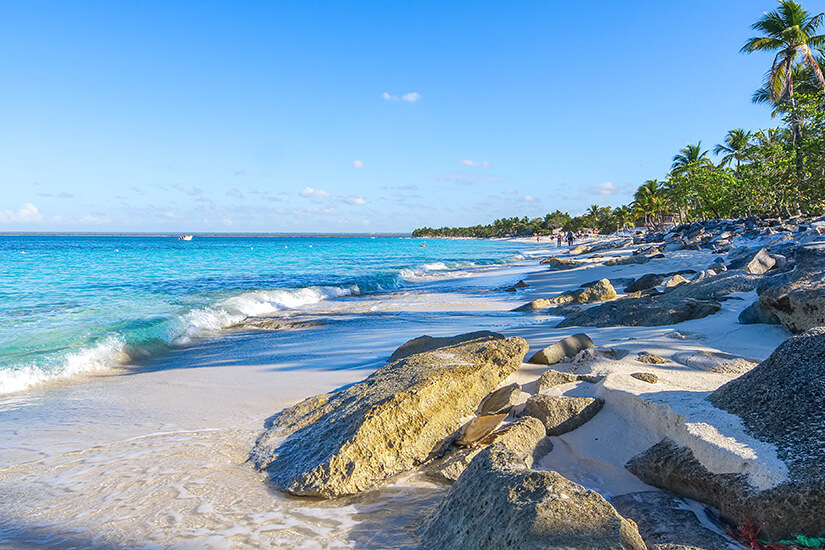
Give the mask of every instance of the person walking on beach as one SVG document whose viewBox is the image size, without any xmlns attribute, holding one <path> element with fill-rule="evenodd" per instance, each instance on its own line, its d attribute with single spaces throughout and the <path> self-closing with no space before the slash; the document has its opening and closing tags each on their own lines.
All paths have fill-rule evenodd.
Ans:
<svg viewBox="0 0 825 550">
<path fill-rule="evenodd" d="M 557 236 L 557 247 L 560 248 L 562 247 L 563 242 L 563 238 L 561 233 L 560 232 Z"/>
<path fill-rule="evenodd" d="M 572 231 L 568 231 L 567 236 L 568 246 L 572 246 L 574 241 L 574 235 Z"/>
</svg>

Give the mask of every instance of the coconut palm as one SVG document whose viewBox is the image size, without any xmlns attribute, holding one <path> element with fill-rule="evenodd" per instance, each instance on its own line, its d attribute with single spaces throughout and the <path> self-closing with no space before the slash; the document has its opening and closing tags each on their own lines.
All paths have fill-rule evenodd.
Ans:
<svg viewBox="0 0 825 550">
<path fill-rule="evenodd" d="M 759 31 L 763 35 L 750 38 L 740 50 L 745 53 L 760 51 L 777 52 L 768 75 L 769 90 L 776 101 L 787 95 L 791 106 L 795 106 L 793 68 L 799 59 L 808 66 L 815 80 L 821 89 L 825 89 L 825 78 L 815 56 L 825 44 L 825 35 L 816 34 L 823 22 L 823 13 L 813 16 L 793 0 L 780 0 L 778 9 L 765 13 L 762 18 L 752 25 L 752 29 Z"/>
<path fill-rule="evenodd" d="M 740 128 L 731 130 L 727 133 L 723 143 L 715 146 L 713 152 L 716 155 L 724 155 L 720 160 L 719 166 L 729 166 L 734 160 L 736 165 L 735 169 L 738 174 L 741 161 L 744 157 L 745 153 L 750 145 L 752 134 Z"/>
<path fill-rule="evenodd" d="M 657 180 L 648 180 L 640 186 L 634 194 L 634 200 L 631 206 L 636 212 L 639 217 L 643 217 L 646 225 L 655 225 L 655 220 L 660 217 L 665 204 L 665 192 L 663 188 Z"/>
<path fill-rule="evenodd" d="M 694 145 L 688 144 L 679 151 L 673 158 L 671 170 L 678 173 L 698 164 L 707 164 L 710 162 L 707 157 L 708 151 L 702 149 L 701 140 Z"/>
<path fill-rule="evenodd" d="M 787 93 L 781 97 L 775 97 L 770 85 L 770 71 L 766 76 L 765 84 L 754 92 L 752 96 L 752 102 L 758 104 L 765 104 L 772 107 L 772 118 L 780 114 L 784 114 L 790 110 L 790 101 Z M 791 77 L 795 94 L 801 94 L 812 95 L 818 92 L 820 88 L 815 76 L 808 65 L 798 63 L 793 66 Z M 825 66 L 825 58 L 818 56 L 816 60 L 818 66 L 821 67 Z"/>
<path fill-rule="evenodd" d="M 616 208 L 613 212 L 617 222 L 619 230 L 622 230 L 629 226 L 633 224 L 636 218 L 632 208 L 628 206 L 623 205 Z"/>
</svg>

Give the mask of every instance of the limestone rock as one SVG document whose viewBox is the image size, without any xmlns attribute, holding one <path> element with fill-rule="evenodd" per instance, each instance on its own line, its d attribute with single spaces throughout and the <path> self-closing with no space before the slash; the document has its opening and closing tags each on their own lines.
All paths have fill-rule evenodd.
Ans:
<svg viewBox="0 0 825 550">
<path fill-rule="evenodd" d="M 506 289 L 506 291 L 511 292 L 516 292 L 517 290 L 529 287 L 529 284 L 522 280 L 521 280 L 517 282 L 517 283 L 510 287 Z"/>
<path fill-rule="evenodd" d="M 578 381 L 577 375 L 569 373 L 556 371 L 552 369 L 548 369 L 541 374 L 537 382 L 537 390 L 540 393 L 552 387 L 564 384 Z"/>
<path fill-rule="evenodd" d="M 573 255 L 579 255 L 591 252 L 592 251 L 590 246 L 586 245 L 578 245 L 572 249 L 568 252 L 568 254 Z"/>
<path fill-rule="evenodd" d="M 776 262 L 772 256 L 763 248 L 758 251 L 758 252 L 743 268 L 746 272 L 756 274 L 762 274 L 773 268 L 776 264 Z"/>
<path fill-rule="evenodd" d="M 688 280 L 683 277 L 682 275 L 678 274 L 674 274 L 673 276 L 666 280 L 664 284 L 665 288 L 673 288 L 679 286 L 683 284 L 688 283 Z"/>
<path fill-rule="evenodd" d="M 608 266 L 625 265 L 642 264 L 646 263 L 650 261 L 651 257 L 642 255 L 632 255 L 621 258 L 614 258 L 606 261 L 604 265 Z"/>
<path fill-rule="evenodd" d="M 422 535 L 422 550 L 516 548 L 523 550 L 643 550 L 645 546 L 634 523 L 621 517 L 603 497 L 566 479 L 556 472 L 529 469 L 523 460 L 501 443 L 496 443 L 478 454 L 458 479 L 429 520 Z"/>
<path fill-rule="evenodd" d="M 651 364 L 664 364 L 668 361 L 662 357 L 658 355 L 647 352 L 640 352 L 637 356 L 637 361 L 644 363 Z"/>
<path fill-rule="evenodd" d="M 514 312 L 534 312 L 544 310 L 550 308 L 552 304 L 550 300 L 544 298 L 540 298 L 532 301 L 528 303 L 518 307 L 512 310 Z"/>
<path fill-rule="evenodd" d="M 492 414 L 475 417 L 462 427 L 458 437 L 454 443 L 459 446 L 468 446 L 476 442 L 489 434 L 495 430 L 507 416 L 507 412 L 503 414 Z"/>
<path fill-rule="evenodd" d="M 560 258 L 555 256 L 551 256 L 540 261 L 540 264 L 548 265 L 553 269 L 557 269 L 561 270 L 566 269 L 570 269 L 578 266 L 580 262 L 576 260 L 568 258 Z"/>
<path fill-rule="evenodd" d="M 757 290 L 760 303 L 764 308 L 775 314 L 784 326 L 794 333 L 799 333 L 814 327 L 825 325 L 825 262 L 825 243 L 805 245 L 796 249 L 795 255 L 796 267 L 792 272 L 771 277 L 764 281 Z"/>
<path fill-rule="evenodd" d="M 485 415 L 492 414 L 496 414 L 509 411 L 511 407 L 517 403 L 520 395 L 522 392 L 519 384 L 514 383 L 496 390 L 483 399 L 480 406 L 480 414 Z"/>
<path fill-rule="evenodd" d="M 636 373 L 632 373 L 630 376 L 641 381 L 648 382 L 646 383 L 654 384 L 658 382 L 658 377 L 656 374 L 647 372 L 638 372 Z"/>
<path fill-rule="evenodd" d="M 593 342 L 585 333 L 580 333 L 568 337 L 535 353 L 528 361 L 531 363 L 551 365 L 561 362 L 568 357 L 574 357 L 582 350 L 595 347 Z"/>
<path fill-rule="evenodd" d="M 497 334 L 482 334 L 479 338 L 404 357 L 377 370 L 365 380 L 328 394 L 312 397 L 275 415 L 251 452 L 250 459 L 255 466 L 268 472 L 270 480 L 276 488 L 297 495 L 332 497 L 360 492 L 425 460 L 436 444 L 460 428 L 461 418 L 473 414 L 482 399 L 520 366 L 528 346 L 522 338 L 506 338 Z"/>
<path fill-rule="evenodd" d="M 757 324 L 761 323 L 766 324 L 780 324 L 780 321 L 777 315 L 764 306 L 757 300 L 739 314 L 738 318 L 739 324 Z"/>
<path fill-rule="evenodd" d="M 731 546 L 729 540 L 704 526 L 691 509 L 690 505 L 682 499 L 670 493 L 659 491 L 642 491 L 614 497 L 609 501 L 622 516 L 632 520 L 637 524 L 640 534 L 650 550 L 729 550 Z M 704 518 L 705 525 L 712 519 Z"/>
<path fill-rule="evenodd" d="M 665 280 L 665 276 L 659 274 L 649 273 L 642 276 L 635 280 L 624 289 L 626 293 L 641 291 L 660 285 Z"/>
<path fill-rule="evenodd" d="M 591 419 L 600 411 L 604 404 L 603 400 L 597 398 L 583 397 L 553 396 L 538 394 L 528 399 L 522 412 L 522 416 L 532 416 L 538 418 L 544 425 L 548 435 L 561 435 L 579 427 Z"/>
<path fill-rule="evenodd" d="M 501 335 L 488 331 L 475 331 L 477 332 L 466 333 L 450 337 L 441 337 L 421 336 L 408 341 L 400 346 L 389 358 L 387 362 L 393 362 L 410 355 L 434 350 L 439 348 L 458 344 L 469 341 L 474 341 L 500 339 Z"/>
<path fill-rule="evenodd" d="M 525 461 L 528 466 L 532 466 L 534 460 L 550 452 L 554 446 L 546 437 L 544 425 L 537 419 L 532 417 L 524 417 L 505 425 L 468 447 L 450 447 L 445 456 L 438 458 L 427 464 L 423 471 L 429 476 L 444 482 L 454 482 L 462 473 L 477 454 L 494 443 L 498 442 L 504 445 L 512 452 Z"/>
</svg>

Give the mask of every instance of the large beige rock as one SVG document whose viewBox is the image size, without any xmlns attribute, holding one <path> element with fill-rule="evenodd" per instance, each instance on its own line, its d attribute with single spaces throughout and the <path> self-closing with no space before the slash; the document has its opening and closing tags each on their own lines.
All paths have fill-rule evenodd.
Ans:
<svg viewBox="0 0 825 550">
<path fill-rule="evenodd" d="M 512 310 L 514 312 L 532 312 L 541 311 L 550 308 L 552 304 L 548 299 L 543 298 L 539 298 L 527 303 Z"/>
<path fill-rule="evenodd" d="M 545 427 L 548 436 L 558 436 L 573 430 L 584 424 L 594 417 L 603 408 L 604 400 L 597 398 L 585 397 L 554 396 L 541 394 L 537 394 L 528 399 L 522 411 L 521 416 L 532 416 L 539 419 Z"/>
<path fill-rule="evenodd" d="M 524 340 L 494 334 L 404 357 L 379 369 L 363 381 L 328 394 L 312 397 L 276 415 L 253 449 L 250 458 L 254 465 L 267 471 L 273 486 L 296 495 L 331 497 L 357 493 L 424 461 L 438 443 L 461 427 L 461 418 L 474 413 L 482 398 L 520 367 L 528 347 Z"/>
<path fill-rule="evenodd" d="M 454 445 L 445 450 L 445 455 L 427 464 L 424 470 L 427 475 L 441 481 L 455 482 L 477 454 L 494 443 L 499 442 L 503 444 L 511 451 L 517 454 L 528 466 L 532 465 L 535 455 L 542 455 L 551 451 L 553 447 L 549 440 L 545 438 L 546 433 L 543 425 L 538 419 L 531 417 L 524 417 L 506 425 L 480 439 L 470 446 L 463 446 Z"/>
<path fill-rule="evenodd" d="M 676 287 L 689 282 L 689 281 L 679 274 L 674 274 L 673 276 L 666 280 L 664 284 L 665 288 L 671 288 Z"/>
<path fill-rule="evenodd" d="M 624 518 L 600 495 L 568 480 L 556 472 L 530 469 L 521 458 L 501 443 L 495 443 L 477 455 L 458 479 L 430 519 L 423 532 L 421 549 L 425 550 L 470 549 L 569 550 L 642 550 L 646 548 L 634 523 Z"/>
<path fill-rule="evenodd" d="M 542 392 L 556 386 L 574 382 L 577 382 L 579 379 L 578 375 L 566 372 L 562 372 L 552 369 L 548 369 L 541 374 L 537 382 L 537 391 Z"/>
<path fill-rule="evenodd" d="M 425 335 L 410 340 L 401 345 L 389 358 L 387 362 L 393 362 L 410 355 L 434 350 L 442 347 L 455 345 L 468 341 L 487 340 L 497 339 L 501 337 L 499 334 L 488 331 L 477 331 L 449 337 L 433 337 Z"/>
<path fill-rule="evenodd" d="M 479 408 L 482 415 L 494 414 L 508 412 L 512 406 L 519 402 L 519 399 L 522 392 L 520 384 L 514 383 L 496 390 L 483 399 Z"/>
<path fill-rule="evenodd" d="M 570 269 L 578 266 L 580 263 L 579 261 L 568 258 L 560 258 L 555 256 L 551 256 L 540 261 L 540 264 L 548 265 L 553 269 Z"/>
<path fill-rule="evenodd" d="M 552 365 L 560 362 L 569 357 L 570 358 L 574 357 L 583 350 L 596 347 L 593 342 L 585 333 L 578 333 L 562 340 L 535 353 L 529 360 L 530 363 Z"/>
</svg>

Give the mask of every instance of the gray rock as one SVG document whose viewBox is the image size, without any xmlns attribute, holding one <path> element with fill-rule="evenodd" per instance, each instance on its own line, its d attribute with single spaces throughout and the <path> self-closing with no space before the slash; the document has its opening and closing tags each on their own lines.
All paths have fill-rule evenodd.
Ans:
<svg viewBox="0 0 825 550">
<path fill-rule="evenodd" d="M 739 324 L 757 324 L 761 323 L 766 324 L 780 324 L 780 321 L 776 314 L 765 307 L 757 300 L 739 314 L 738 318 Z"/>
<path fill-rule="evenodd" d="M 641 372 L 636 373 L 632 373 L 630 376 L 641 381 L 648 382 L 646 383 L 654 384 L 658 382 L 658 377 L 655 373 Z"/>
<path fill-rule="evenodd" d="M 646 263 L 650 261 L 651 257 L 642 255 L 632 255 L 619 258 L 614 258 L 606 261 L 605 264 L 606 266 L 627 265 L 642 264 Z"/>
<path fill-rule="evenodd" d="M 482 399 L 520 366 L 528 346 L 522 338 L 508 338 L 495 334 L 483 334 L 475 339 L 404 357 L 379 369 L 363 381 L 328 394 L 312 397 L 275 415 L 267 429 L 258 439 L 249 458 L 255 466 L 268 472 L 271 483 L 277 488 L 296 495 L 332 497 L 360 492 L 425 460 L 437 444 L 460 428 L 461 418 L 473 414 Z"/>
<path fill-rule="evenodd" d="M 552 369 L 548 369 L 541 374 L 537 382 L 537 389 L 539 393 L 556 386 L 579 381 L 577 374 L 561 372 Z"/>
<path fill-rule="evenodd" d="M 509 411 L 511 407 L 517 403 L 522 392 L 519 384 L 514 383 L 496 390 L 483 399 L 480 406 L 480 414 L 484 415 L 491 414 L 496 414 Z"/>
<path fill-rule="evenodd" d="M 665 280 L 665 276 L 660 274 L 649 273 L 640 277 L 623 289 L 626 292 L 633 292 L 642 291 L 660 285 Z"/>
<path fill-rule="evenodd" d="M 591 419 L 600 411 L 604 404 L 602 399 L 587 397 L 554 396 L 540 394 L 529 397 L 521 414 L 523 416 L 532 416 L 538 418 L 544 425 L 548 435 L 557 436 L 576 429 Z"/>
<path fill-rule="evenodd" d="M 425 474 L 438 480 L 452 483 L 457 479 L 477 454 L 494 443 L 498 442 L 506 446 L 508 450 L 514 453 L 525 462 L 527 466 L 532 466 L 533 461 L 550 452 L 554 446 L 546 436 L 544 426 L 538 419 L 531 417 L 524 417 L 505 425 L 479 440 L 473 445 L 468 447 L 448 446 L 445 456 L 436 459 L 428 463 L 424 469 Z"/>
<path fill-rule="evenodd" d="M 429 520 L 422 534 L 422 550 L 516 548 L 522 550 L 642 550 L 646 548 L 634 523 L 621 517 L 603 497 L 566 479 L 556 472 L 529 469 L 523 460 L 501 443 L 495 443 L 477 455 L 458 479 Z"/>
<path fill-rule="evenodd" d="M 562 258 L 551 256 L 540 261 L 540 264 L 547 265 L 552 269 L 562 270 L 577 267 L 580 263 L 579 261 L 568 258 Z"/>
<path fill-rule="evenodd" d="M 796 249 L 795 258 L 796 267 L 793 271 L 765 279 L 757 289 L 760 303 L 764 308 L 776 315 L 783 325 L 792 332 L 799 333 L 814 327 L 825 325 L 825 262 L 825 243 L 805 245 Z"/>
<path fill-rule="evenodd" d="M 703 526 L 718 522 L 708 511 L 700 511 L 704 516 L 701 521 L 684 500 L 673 494 L 661 491 L 642 491 L 614 497 L 609 501 L 622 516 L 633 520 L 637 525 L 641 536 L 651 550 L 680 550 L 685 549 L 708 550 L 728 550 L 740 548 L 740 545 Z M 724 532 L 725 527 L 719 524 L 719 530 Z"/>
<path fill-rule="evenodd" d="M 637 361 L 644 363 L 651 364 L 663 364 L 667 363 L 667 360 L 660 356 L 652 353 L 646 352 L 640 352 L 637 356 Z"/>
<path fill-rule="evenodd" d="M 746 272 L 754 274 L 762 274 L 773 268 L 776 264 L 775 259 L 768 253 L 767 249 L 763 248 L 758 251 L 754 256 L 743 268 Z"/>
<path fill-rule="evenodd" d="M 517 290 L 529 287 L 529 284 L 522 280 L 520 280 L 514 285 L 506 289 L 506 291 L 511 292 L 516 292 Z"/>
<path fill-rule="evenodd" d="M 552 365 L 560 362 L 569 357 L 574 357 L 582 350 L 596 347 L 593 342 L 585 333 L 580 333 L 568 337 L 535 353 L 529 360 L 530 363 Z"/>
</svg>

